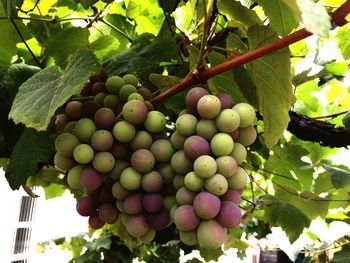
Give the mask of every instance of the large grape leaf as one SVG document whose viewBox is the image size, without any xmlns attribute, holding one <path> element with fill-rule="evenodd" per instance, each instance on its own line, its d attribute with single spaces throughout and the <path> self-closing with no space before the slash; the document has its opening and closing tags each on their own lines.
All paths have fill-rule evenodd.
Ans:
<svg viewBox="0 0 350 263">
<path fill-rule="evenodd" d="M 25 129 L 22 133 L 16 145 L 13 150 L 8 167 L 6 174 L 6 177 L 12 189 L 18 189 L 21 185 L 26 183 L 27 178 L 36 174 L 40 168 L 40 164 L 48 164 L 50 161 L 54 152 L 54 143 L 52 139 L 48 133 L 42 132 L 38 132 L 33 129 Z"/>
<path fill-rule="evenodd" d="M 259 111 L 263 117 L 265 130 L 264 131 L 264 136 L 267 147 L 270 148 L 277 143 L 282 136 L 284 131 L 287 127 L 290 119 L 289 116 L 289 112 L 292 102 L 293 93 L 291 79 L 291 73 L 290 54 L 288 48 L 284 48 L 273 53 L 265 56 L 250 63 L 248 67 L 251 71 L 254 80 L 257 87 L 257 92 L 259 103 Z M 275 40 L 279 37 L 270 27 L 256 25 L 248 29 L 249 50 L 253 50 L 265 44 Z"/>
<path fill-rule="evenodd" d="M 22 84 L 15 98 L 10 112 L 9 117 L 13 119 L 16 124 L 22 123 L 29 127 L 33 128 L 39 131 L 46 130 L 52 117 L 58 108 L 64 104 L 72 95 L 79 93 L 89 76 L 97 73 L 100 67 L 96 58 L 91 51 L 83 50 L 75 54 L 70 62 L 67 66 L 63 75 L 61 75 L 56 66 L 49 67 L 39 72 Z"/>
<path fill-rule="evenodd" d="M 336 35 L 338 43 L 338 47 L 341 52 L 344 59 L 350 59 L 350 35 L 349 24 L 346 24 L 338 29 Z"/>
<path fill-rule="evenodd" d="M 261 197 L 262 204 L 265 211 L 265 220 L 272 226 L 280 226 L 286 233 L 291 243 L 292 243 L 298 238 L 305 228 L 307 228 L 310 224 L 310 219 L 303 214 L 299 209 L 294 206 L 284 202 L 271 195 L 266 195 Z"/>
<path fill-rule="evenodd" d="M 327 165 L 323 165 L 323 166 L 330 176 L 330 179 L 334 188 L 339 189 L 343 188 L 349 185 L 350 183 L 350 174 L 348 171 L 335 167 L 334 167 Z"/>
<path fill-rule="evenodd" d="M 299 25 L 300 14 L 295 12 L 292 7 L 286 4 L 284 0 L 257 0 L 256 2 L 263 7 L 264 12 L 269 18 L 270 24 L 276 31 L 280 35 L 287 35 L 295 28 Z"/>
</svg>

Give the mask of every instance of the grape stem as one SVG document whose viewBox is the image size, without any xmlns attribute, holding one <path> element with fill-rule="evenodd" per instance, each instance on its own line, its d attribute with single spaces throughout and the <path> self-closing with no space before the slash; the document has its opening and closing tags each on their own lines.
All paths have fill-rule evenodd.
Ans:
<svg viewBox="0 0 350 263">
<path fill-rule="evenodd" d="M 283 48 L 308 37 L 313 35 L 304 28 L 293 33 L 261 47 L 234 58 L 228 61 L 208 69 L 200 68 L 202 69 L 195 69 L 193 73 L 171 88 L 149 101 L 154 105 L 164 102 L 169 98 L 187 88 L 197 84 L 205 83 L 209 79 L 224 72 L 252 61 Z M 345 25 L 347 22 L 345 18 L 350 11 L 350 0 L 347 0 L 346 2 L 331 14 L 332 22 L 334 27 Z"/>
</svg>

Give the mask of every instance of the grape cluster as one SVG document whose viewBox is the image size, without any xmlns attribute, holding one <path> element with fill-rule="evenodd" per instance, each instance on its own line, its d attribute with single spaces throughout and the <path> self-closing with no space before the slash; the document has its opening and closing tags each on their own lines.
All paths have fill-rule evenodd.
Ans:
<svg viewBox="0 0 350 263">
<path fill-rule="evenodd" d="M 155 110 L 148 101 L 151 97 L 151 91 L 141 86 L 135 75 L 108 76 L 102 68 L 100 73 L 91 77 L 82 90 L 80 100 L 71 100 L 65 105 L 64 112 L 57 115 L 56 126 L 59 133 L 55 141 L 56 152 L 54 159 L 55 166 L 66 173 L 67 183 L 73 189 L 81 190 L 84 195 L 77 201 L 76 210 L 80 215 L 88 217 L 91 228 L 98 229 L 107 224 L 114 224 L 119 218 L 130 235 L 145 243 L 152 241 L 157 231 L 162 231 L 174 222 L 184 245 L 199 245 L 208 248 L 217 248 L 224 243 L 228 228 L 237 227 L 241 221 L 241 213 L 238 206 L 248 175 L 239 165 L 245 160 L 247 154 L 246 147 L 254 142 L 257 134 L 253 126 L 256 118 L 254 109 L 247 103 L 234 104 L 232 99 L 228 94 L 210 95 L 207 90 L 199 87 L 191 88 L 186 97 L 187 109 L 183 110 L 173 124 L 162 112 Z"/>
<path fill-rule="evenodd" d="M 171 215 L 180 235 L 180 239 L 187 245 L 193 245 L 198 244 L 203 247 L 214 249 L 220 247 L 225 241 L 228 228 L 236 227 L 240 224 L 242 216 L 239 206 L 240 198 L 248 178 L 247 174 L 239 165 L 245 160 L 247 152 L 245 147 L 253 143 L 257 135 L 253 125 L 257 119 L 253 107 L 246 103 L 239 103 L 234 105 L 232 98 L 226 94 L 220 94 L 216 96 L 209 94 L 207 90 L 199 87 L 191 89 L 187 94 L 186 99 L 187 109 L 181 112 L 175 124 L 176 130 L 171 137 L 171 142 L 177 150 L 171 160 L 172 169 L 176 172 L 172 185 L 177 189 L 176 196 L 177 205 L 172 208 Z"/>
</svg>

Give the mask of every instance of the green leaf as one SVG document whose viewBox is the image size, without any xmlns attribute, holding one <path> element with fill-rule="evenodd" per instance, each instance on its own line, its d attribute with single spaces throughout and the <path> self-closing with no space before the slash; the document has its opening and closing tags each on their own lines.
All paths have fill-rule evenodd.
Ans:
<svg viewBox="0 0 350 263">
<path fill-rule="evenodd" d="M 8 181 L 10 185 L 13 190 L 18 189 L 21 185 L 26 183 L 28 177 L 36 174 L 38 170 L 40 164 L 46 164 L 50 163 L 52 156 L 54 152 L 54 142 L 47 133 L 43 132 L 38 132 L 32 129 L 25 129 L 21 135 L 11 155 L 10 161 L 6 175 Z"/>
<path fill-rule="evenodd" d="M 119 49 L 119 41 L 115 38 L 111 36 L 105 35 L 99 38 L 91 43 L 90 45 L 90 49 L 94 50 L 94 53 L 99 60 L 102 61 L 109 59 L 117 54 Z"/>
<path fill-rule="evenodd" d="M 349 262 L 350 254 L 350 245 L 345 245 L 341 248 L 343 249 L 339 251 L 334 254 L 334 259 L 333 257 L 332 263 L 347 263 Z"/>
<path fill-rule="evenodd" d="M 198 62 L 200 54 L 200 50 L 195 46 L 194 45 L 190 45 L 186 48 L 188 48 L 189 54 L 189 69 L 191 73 L 198 65 Z"/>
<path fill-rule="evenodd" d="M 296 87 L 296 90 L 295 95 L 297 99 L 304 103 L 304 105 L 314 112 L 317 112 L 318 106 L 318 98 L 312 95 L 314 94 L 312 93 L 317 92 L 320 90 L 318 86 L 318 80 L 312 80 L 307 82 L 306 82 Z"/>
<path fill-rule="evenodd" d="M 346 128 L 350 128 L 350 111 L 348 111 L 345 116 L 344 116 L 342 120 L 343 124 Z"/>
<path fill-rule="evenodd" d="M 227 49 L 238 50 L 241 52 L 246 53 L 248 50 L 247 44 L 243 42 L 241 38 L 236 34 L 232 33 L 229 33 L 226 39 L 226 47 Z"/>
<path fill-rule="evenodd" d="M 334 63 L 326 64 L 325 67 L 329 73 L 333 74 L 331 75 L 342 76 L 346 76 L 348 72 L 348 67 L 350 63 L 350 62 L 332 62 Z"/>
<path fill-rule="evenodd" d="M 48 186 L 44 187 L 44 191 L 46 200 L 62 196 L 64 193 L 66 189 L 63 185 L 53 183 Z"/>
<path fill-rule="evenodd" d="M 284 48 L 269 55 L 267 55 L 250 63 L 249 67 L 252 73 L 253 78 L 257 87 L 257 93 L 259 101 L 259 111 L 263 117 L 265 130 L 264 133 L 265 142 L 268 148 L 272 148 L 282 136 L 284 131 L 287 127 L 290 119 L 289 116 L 289 110 L 292 103 L 293 93 L 291 79 L 291 73 L 290 56 L 288 48 Z M 270 28 L 256 25 L 248 29 L 249 50 L 253 50 L 265 44 L 275 40 L 279 37 Z"/>
<path fill-rule="evenodd" d="M 285 0 L 257 0 L 256 2 L 263 7 L 264 12 L 269 18 L 270 24 L 272 28 L 274 28 L 279 35 L 286 35 L 290 33 L 294 28 L 298 27 L 299 23 L 300 13 L 296 13 L 294 9 L 298 6 L 293 7 L 285 3 Z"/>
<path fill-rule="evenodd" d="M 22 123 L 29 127 L 33 128 L 40 131 L 45 130 L 48 126 L 52 117 L 58 108 L 64 104 L 72 95 L 79 93 L 89 76 L 97 73 L 99 69 L 99 65 L 96 58 L 91 51 L 83 50 L 76 53 L 66 68 L 64 73 L 61 77 L 57 67 L 53 66 L 45 69 L 39 72 L 22 84 L 12 106 L 9 117 L 13 119 L 16 124 Z"/>
<path fill-rule="evenodd" d="M 325 217 L 328 211 L 328 206 L 329 202 L 315 194 L 310 192 L 305 192 L 299 193 L 292 189 L 286 186 L 283 186 L 283 190 L 281 187 L 275 187 L 275 194 L 279 199 L 296 207 L 301 211 L 311 220 L 317 218 L 318 216 L 322 218 Z"/>
<path fill-rule="evenodd" d="M 265 218 L 268 223 L 272 226 L 280 226 L 286 233 L 291 243 L 297 240 L 298 237 L 302 234 L 303 230 L 309 226 L 311 222 L 309 218 L 304 215 L 299 209 L 292 205 L 285 203 L 273 196 L 269 195 L 263 195 L 261 199 L 265 212 Z"/>
<path fill-rule="evenodd" d="M 0 169 L 1 169 L 6 172 L 8 168 L 9 162 L 10 159 L 8 158 L 0 158 Z"/>
<path fill-rule="evenodd" d="M 252 10 L 244 6 L 240 3 L 234 0 L 218 0 L 217 5 L 219 12 L 224 15 L 230 20 L 239 21 L 243 23 L 249 27 L 254 25 L 257 24 L 261 24 L 261 22 L 255 11 Z"/>
<path fill-rule="evenodd" d="M 223 254 L 223 252 L 221 248 L 215 249 L 209 249 L 201 247 L 200 246 L 199 251 L 200 255 L 204 258 L 206 262 L 212 261 L 217 261 L 219 257 Z"/>
<path fill-rule="evenodd" d="M 328 172 L 320 173 L 314 182 L 314 190 L 315 194 L 319 194 L 329 192 L 329 190 L 333 188 L 333 186 L 329 176 Z"/>
<path fill-rule="evenodd" d="M 347 24 L 339 28 L 338 29 L 336 33 L 337 43 L 338 41 L 338 47 L 341 52 L 344 59 L 350 59 L 350 35 L 349 24 Z"/>
<path fill-rule="evenodd" d="M 323 166 L 330 175 L 330 178 L 334 188 L 339 189 L 344 188 L 344 187 L 349 185 L 350 183 L 350 174 L 348 171 L 334 167 L 327 165 L 324 164 Z"/>
<path fill-rule="evenodd" d="M 45 46 L 46 46 L 45 53 L 50 56 L 53 56 L 57 65 L 61 67 L 65 67 L 68 62 L 69 56 L 80 50 L 88 48 L 89 44 L 89 30 L 85 28 L 74 27 L 59 31 L 59 33 L 49 38 L 49 39 Z"/>
</svg>

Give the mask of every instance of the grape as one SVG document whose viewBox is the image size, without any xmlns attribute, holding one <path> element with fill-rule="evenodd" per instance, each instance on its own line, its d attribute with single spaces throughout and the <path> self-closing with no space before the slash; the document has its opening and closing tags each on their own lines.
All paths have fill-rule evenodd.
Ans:
<svg viewBox="0 0 350 263">
<path fill-rule="evenodd" d="M 111 109 L 107 108 L 101 108 L 97 110 L 94 115 L 94 120 L 96 124 L 96 126 L 100 129 L 111 129 L 115 123 L 115 114 Z"/>
<path fill-rule="evenodd" d="M 72 120 L 76 120 L 82 117 L 81 108 L 82 107 L 82 103 L 78 101 L 70 101 L 66 104 L 65 111 L 68 117 L 72 119 Z"/>
<path fill-rule="evenodd" d="M 126 84 L 120 88 L 119 92 L 119 96 L 121 100 L 121 101 L 126 102 L 127 100 L 129 95 L 133 93 L 137 92 L 137 91 L 136 87 L 130 84 Z"/>
<path fill-rule="evenodd" d="M 114 197 L 118 200 L 123 200 L 128 196 L 129 192 L 129 191 L 124 188 L 121 184 L 120 182 L 115 182 L 112 187 L 112 193 Z"/>
<path fill-rule="evenodd" d="M 198 122 L 197 118 L 193 115 L 189 114 L 185 114 L 178 117 L 175 124 L 177 133 L 183 136 L 190 136 L 196 133 L 196 126 Z"/>
<path fill-rule="evenodd" d="M 115 164 L 115 160 L 112 154 L 108 152 L 99 152 L 97 153 L 96 153 L 92 161 L 92 166 L 98 171 L 102 173 L 107 173 L 111 171 L 114 167 Z"/>
<path fill-rule="evenodd" d="M 143 198 L 143 194 L 140 192 L 134 192 L 130 194 L 124 199 L 123 206 L 123 208 L 125 212 L 131 215 L 133 215 L 141 213 L 143 210 L 142 202 Z"/>
<path fill-rule="evenodd" d="M 197 244 L 198 243 L 197 236 L 197 231 L 195 230 L 191 231 L 179 231 L 180 240 L 186 245 L 189 246 L 193 246 Z"/>
<path fill-rule="evenodd" d="M 197 105 L 197 110 L 200 116 L 205 119 L 213 119 L 218 115 L 221 110 L 221 105 L 220 101 L 216 96 L 212 95 L 206 95 L 202 97 L 201 97 Z"/>
<path fill-rule="evenodd" d="M 99 92 L 101 93 L 96 94 L 94 97 L 95 102 L 100 105 L 102 106 L 105 98 L 108 94 L 104 92 Z"/>
<path fill-rule="evenodd" d="M 241 128 L 239 130 L 239 134 L 237 140 L 237 142 L 242 144 L 244 146 L 248 146 L 252 144 L 253 144 L 257 137 L 257 133 L 254 127 L 255 126 L 247 126 L 249 127 Z"/>
<path fill-rule="evenodd" d="M 221 226 L 216 220 L 212 219 L 212 220 L 201 221 L 201 222 L 198 227 L 197 231 L 197 235 L 198 243 L 203 247 L 209 249 L 216 249 L 220 247 L 225 241 L 227 232 L 227 229 Z"/>
<path fill-rule="evenodd" d="M 148 193 L 143 196 L 142 203 L 143 208 L 148 212 L 153 213 L 160 211 L 163 206 L 163 202 L 164 202 L 163 198 L 160 194 L 156 193 Z"/>
<path fill-rule="evenodd" d="M 215 121 L 217 127 L 219 131 L 223 132 L 228 133 L 232 132 L 237 129 L 240 123 L 240 115 L 235 110 L 231 109 L 223 109 L 216 118 Z"/>
<path fill-rule="evenodd" d="M 145 121 L 148 111 L 147 107 L 146 106 L 143 101 L 137 100 L 132 100 L 125 103 L 122 110 L 122 114 L 125 120 L 133 124 L 139 124 Z"/>
<path fill-rule="evenodd" d="M 106 88 L 105 83 L 101 82 L 97 82 L 93 84 L 91 90 L 92 94 L 95 95 L 106 91 Z"/>
<path fill-rule="evenodd" d="M 130 162 L 131 160 L 131 165 L 135 170 L 139 172 L 144 173 L 151 171 L 154 166 L 155 162 L 155 159 L 153 155 L 149 150 L 145 149 L 141 149 L 136 151 L 131 155 Z"/>
<path fill-rule="evenodd" d="M 105 130 L 98 130 L 92 135 L 90 143 L 92 147 L 95 151 L 107 151 L 111 149 L 113 145 L 113 136 L 109 131 Z"/>
<path fill-rule="evenodd" d="M 228 155 L 232 152 L 234 145 L 234 143 L 230 135 L 229 135 L 225 133 L 218 133 L 211 139 L 210 143 L 210 147 L 213 154 L 219 157 L 221 156 Z"/>
<path fill-rule="evenodd" d="M 63 171 L 69 171 L 72 167 L 76 165 L 76 163 L 74 159 L 67 157 L 64 156 L 58 153 L 56 153 L 54 157 L 54 163 L 57 168 Z"/>
<path fill-rule="evenodd" d="M 202 219 L 208 220 L 213 218 L 217 216 L 220 210 L 221 204 L 221 203 L 220 199 L 216 196 L 208 192 L 201 192 L 194 198 L 193 205 L 194 210 L 197 216 L 198 216 Z"/>
<path fill-rule="evenodd" d="M 118 106 L 119 104 L 120 106 L 120 100 L 118 96 L 111 94 L 110 94 L 106 96 L 103 101 L 103 106 L 106 108 L 108 108 L 115 112 Z"/>
<path fill-rule="evenodd" d="M 223 93 L 218 94 L 217 96 L 221 103 L 221 110 L 228 109 L 232 108 L 234 104 L 234 102 L 232 98 L 229 94 Z"/>
<path fill-rule="evenodd" d="M 162 210 L 156 213 L 152 214 L 147 214 L 146 217 L 147 222 L 149 226 L 158 231 L 160 231 L 166 228 L 169 224 L 170 218 L 169 213 L 166 209 L 162 209 Z"/>
<path fill-rule="evenodd" d="M 67 182 L 69 186 L 73 189 L 81 189 L 82 187 L 80 182 L 80 178 L 82 171 L 83 173 L 84 167 L 83 165 L 77 165 L 75 166 L 69 170 L 67 177 Z"/>
<path fill-rule="evenodd" d="M 76 122 L 75 127 L 76 136 L 78 137 L 80 141 L 88 143 L 93 135 L 97 129 L 95 124 L 91 119 L 87 118 L 82 118 Z"/>
<path fill-rule="evenodd" d="M 221 200 L 225 201 L 229 201 L 234 203 L 239 204 L 241 200 L 241 195 L 238 190 L 230 189 L 228 189 L 224 195 L 220 196 Z"/>
<path fill-rule="evenodd" d="M 149 111 L 153 111 L 154 109 L 154 107 L 152 103 L 148 101 L 144 101 L 145 104 L 148 110 Z"/>
<path fill-rule="evenodd" d="M 205 95 L 209 95 L 208 91 L 203 88 L 199 87 L 194 87 L 196 88 L 192 88 L 187 94 L 185 99 L 187 108 L 188 109 L 190 113 L 196 114 L 198 113 L 197 108 L 198 101 Z"/>
<path fill-rule="evenodd" d="M 91 167 L 85 167 L 82 173 L 81 172 L 80 181 L 81 185 L 87 189 L 88 190 L 94 190 L 98 188 L 101 184 L 102 182 L 102 177 L 99 172 L 98 172 Z"/>
<path fill-rule="evenodd" d="M 208 178 L 216 173 L 217 169 L 217 164 L 214 158 L 209 155 L 202 155 L 195 160 L 193 167 L 195 174 L 202 178 Z"/>
<path fill-rule="evenodd" d="M 158 172 L 156 171 L 152 171 L 147 173 L 142 176 L 142 182 L 141 182 L 143 190 L 146 192 L 152 193 L 155 192 L 159 192 L 161 189 L 163 185 L 163 179 L 162 175 Z"/>
<path fill-rule="evenodd" d="M 153 142 L 152 137 L 147 131 L 141 130 L 137 132 L 135 136 L 131 142 L 131 148 L 135 151 L 141 149 L 149 149 Z"/>
<path fill-rule="evenodd" d="M 114 223 L 117 219 L 119 215 L 117 209 L 115 205 L 111 203 L 104 203 L 100 205 L 98 209 L 98 216 L 101 221 L 105 223 L 111 224 Z"/>
<path fill-rule="evenodd" d="M 174 149 L 171 144 L 171 142 L 167 139 L 160 139 L 153 142 L 153 143 L 150 148 L 150 150 L 153 154 L 157 162 L 166 162 L 170 161 L 174 153 Z"/>
<path fill-rule="evenodd" d="M 92 197 L 86 196 L 82 197 L 77 201 L 76 207 L 76 211 L 77 211 L 79 215 L 84 216 L 91 216 L 95 214 L 96 214 L 96 209 L 97 209 L 95 201 Z"/>
<path fill-rule="evenodd" d="M 177 190 L 183 186 L 184 186 L 184 176 L 180 175 L 175 175 L 173 179 L 173 187 Z"/>
<path fill-rule="evenodd" d="M 244 188 L 248 180 L 248 175 L 243 168 L 239 167 L 238 167 L 237 171 L 234 176 L 232 176 L 227 179 L 228 181 L 228 187 L 232 189 L 237 189 Z"/>
<path fill-rule="evenodd" d="M 232 108 L 236 111 L 237 111 L 240 117 L 240 123 L 239 127 L 242 128 L 249 127 L 247 126 L 252 126 L 255 122 L 256 120 L 256 116 L 254 108 L 249 104 L 245 103 L 238 103 Z"/>
<path fill-rule="evenodd" d="M 64 128 L 63 132 L 67 132 L 70 133 L 75 132 L 75 124 L 78 122 L 76 121 L 72 121 L 68 122 Z"/>
<path fill-rule="evenodd" d="M 239 135 L 239 129 L 237 129 L 229 133 L 233 140 L 236 141 Z"/>
<path fill-rule="evenodd" d="M 107 71 L 103 68 L 101 68 L 99 73 L 99 77 L 100 81 L 104 82 L 104 84 L 107 80 L 108 76 Z"/>
<path fill-rule="evenodd" d="M 98 75 L 91 75 L 89 78 L 91 85 L 92 85 L 97 82 L 99 81 L 99 79 Z"/>
<path fill-rule="evenodd" d="M 101 108 L 101 107 L 97 102 L 93 100 L 89 100 L 84 102 L 81 107 L 82 116 L 88 118 L 93 118 L 93 117 L 97 110 Z"/>
<path fill-rule="evenodd" d="M 193 135 L 186 140 L 184 144 L 184 151 L 187 157 L 192 160 L 196 160 L 199 156 L 203 155 L 207 155 L 210 154 L 210 147 L 208 141 L 203 138 L 202 137 L 197 135 Z"/>
<path fill-rule="evenodd" d="M 92 95 L 91 91 L 92 85 L 90 82 L 86 82 L 83 87 L 80 93 L 81 96 L 88 96 Z"/>
<path fill-rule="evenodd" d="M 138 189 L 141 185 L 142 175 L 133 168 L 131 167 L 124 169 L 121 174 L 120 179 L 121 184 L 125 189 L 130 190 L 134 190 Z"/>
<path fill-rule="evenodd" d="M 108 91 L 113 94 L 116 95 L 118 95 L 121 88 L 121 87 L 125 85 L 125 82 L 121 77 L 117 76 L 112 76 L 108 78 L 105 84 Z"/>
<path fill-rule="evenodd" d="M 165 208 L 169 211 L 170 211 L 172 207 L 176 204 L 176 200 L 175 196 L 165 196 L 164 199 L 164 205 L 163 203 L 164 208 Z"/>
<path fill-rule="evenodd" d="M 175 174 L 170 164 L 168 163 L 162 163 L 157 165 L 156 169 L 162 176 L 164 184 L 171 184 L 175 175 Z"/>
<path fill-rule="evenodd" d="M 110 180 L 101 185 L 98 190 L 98 194 L 97 198 L 100 204 L 101 203 L 113 203 L 116 201 L 112 193 L 112 182 L 114 182 Z"/>
<path fill-rule="evenodd" d="M 221 204 L 221 208 L 219 213 L 217 217 L 217 221 L 224 227 L 229 228 L 237 227 L 241 222 L 242 217 L 240 209 L 237 204 L 234 203 L 229 201 L 223 201 Z"/>
<path fill-rule="evenodd" d="M 204 180 L 200 177 L 194 172 L 191 172 L 187 173 L 184 179 L 184 181 L 186 188 L 192 191 L 197 192 L 201 190 L 204 186 Z"/>
<path fill-rule="evenodd" d="M 183 148 L 184 143 L 187 138 L 186 137 L 181 135 L 176 131 L 171 135 L 170 140 L 172 144 L 175 148 L 175 149 L 179 150 Z"/>
<path fill-rule="evenodd" d="M 135 137 L 136 131 L 135 127 L 131 124 L 125 121 L 120 121 L 116 123 L 113 128 L 113 135 L 118 141 L 123 142 L 129 142 Z"/>
<path fill-rule="evenodd" d="M 109 172 L 109 176 L 113 179 L 115 180 L 119 180 L 121 175 L 122 171 L 130 166 L 128 162 L 124 160 L 116 160 L 115 158 L 115 164 L 113 169 Z"/>
<path fill-rule="evenodd" d="M 231 156 L 222 156 L 216 159 L 217 169 L 217 173 L 222 175 L 226 177 L 228 177 L 232 176 L 236 173 L 237 169 L 237 163 L 235 159 Z M 236 145 L 235 143 L 234 148 Z"/>
<path fill-rule="evenodd" d="M 233 149 L 230 155 L 235 159 L 238 165 L 242 164 L 245 159 L 246 159 L 247 155 L 247 151 L 245 147 L 241 144 L 236 142 L 235 141 Z"/>
<path fill-rule="evenodd" d="M 140 237 L 139 236 L 139 241 L 140 241 L 144 244 L 149 244 L 154 238 L 156 234 L 156 231 L 154 229 L 150 228 L 145 235 L 144 235 Z"/>
<path fill-rule="evenodd" d="M 205 189 L 209 192 L 217 196 L 221 196 L 222 195 L 227 191 L 228 187 L 228 182 L 226 178 L 222 175 L 220 174 L 216 174 L 205 180 Z"/>
<path fill-rule="evenodd" d="M 197 123 L 196 130 L 197 135 L 198 135 L 206 139 L 207 140 L 211 140 L 213 136 L 217 133 L 217 128 L 215 122 L 216 121 L 210 120 L 202 119 Z"/>
<path fill-rule="evenodd" d="M 73 155 L 74 148 L 80 143 L 77 137 L 70 133 L 66 132 L 61 134 L 56 138 L 55 143 L 55 148 L 58 153 L 66 157 L 72 157 Z"/>
<path fill-rule="evenodd" d="M 87 144 L 80 144 L 74 148 L 73 154 L 74 158 L 78 163 L 82 164 L 86 164 L 92 161 L 94 157 L 94 152 L 91 146 Z"/>
<path fill-rule="evenodd" d="M 127 101 L 135 100 L 144 101 L 144 99 L 142 95 L 138 93 L 133 93 L 128 96 Z M 146 108 L 147 108 L 147 107 L 145 104 Z"/>
<path fill-rule="evenodd" d="M 154 111 L 149 111 L 146 118 L 144 122 L 144 127 L 149 131 L 153 133 L 157 133 L 163 131 L 165 127 L 166 123 L 166 121 L 165 116 L 161 112 L 152 110 Z"/>
<path fill-rule="evenodd" d="M 174 213 L 174 222 L 177 228 L 178 229 L 182 231 L 189 231 L 193 230 L 197 227 L 200 222 L 199 218 L 196 214 L 192 205 L 182 205 L 177 208 Z"/>
<path fill-rule="evenodd" d="M 176 195 L 176 200 L 179 205 L 192 205 L 193 203 L 193 201 L 196 195 L 196 193 L 191 191 L 184 186 L 177 190 Z"/>
<path fill-rule="evenodd" d="M 106 224 L 100 220 L 97 214 L 94 215 L 91 215 L 89 218 L 88 223 L 91 228 L 96 230 L 97 229 L 103 228 L 102 227 Z"/>
<path fill-rule="evenodd" d="M 69 117 L 65 114 L 60 114 L 56 115 L 55 123 L 55 127 L 57 132 L 63 132 L 65 127 L 70 121 Z"/>
<path fill-rule="evenodd" d="M 192 162 L 185 154 L 183 150 L 178 150 L 180 151 L 175 152 L 171 159 L 171 167 L 174 171 L 176 173 L 181 174 L 185 174 L 192 170 Z"/>
<path fill-rule="evenodd" d="M 142 96 L 144 100 L 150 100 L 152 98 L 152 94 L 150 90 L 144 87 L 141 87 L 137 89 L 137 93 L 138 93 Z"/>
<path fill-rule="evenodd" d="M 188 109 L 184 109 L 182 110 L 178 113 L 178 117 L 186 114 L 191 114 L 191 113 Z"/>
<path fill-rule="evenodd" d="M 134 237 L 141 237 L 145 235 L 148 232 L 149 228 L 148 224 L 147 223 L 146 218 L 144 215 L 140 214 L 136 215 L 131 215 L 127 217 L 125 224 L 127 230 L 130 235 Z"/>
<path fill-rule="evenodd" d="M 138 86 L 139 82 L 135 75 L 131 74 L 127 74 L 123 76 L 123 79 L 126 84 L 129 84 L 135 86 L 135 87 Z"/>
</svg>

